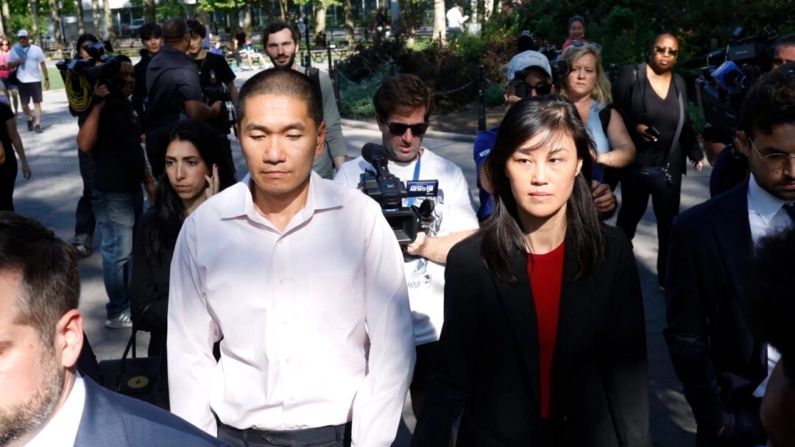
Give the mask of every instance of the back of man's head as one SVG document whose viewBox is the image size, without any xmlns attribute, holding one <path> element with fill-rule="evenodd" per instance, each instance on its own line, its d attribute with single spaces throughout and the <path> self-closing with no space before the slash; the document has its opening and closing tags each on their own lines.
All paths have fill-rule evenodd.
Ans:
<svg viewBox="0 0 795 447">
<path fill-rule="evenodd" d="M 299 44 L 300 37 L 298 33 L 295 29 L 285 22 L 281 21 L 274 21 L 269 24 L 263 31 L 262 38 L 262 45 L 265 46 L 267 45 L 269 36 L 276 33 L 280 32 L 286 29 L 290 30 L 294 43 Z"/>
<path fill-rule="evenodd" d="M 759 132 L 770 135 L 774 126 L 784 124 L 795 124 L 795 63 L 789 63 L 782 66 L 763 77 L 752 87 L 743 103 L 740 116 L 742 130 L 751 140 Z"/>
<path fill-rule="evenodd" d="M 163 37 L 163 32 L 160 26 L 155 23 L 148 23 L 141 26 L 138 31 L 141 42 L 149 40 L 153 38 L 158 38 L 158 39 Z"/>
<path fill-rule="evenodd" d="M 265 95 L 285 96 L 302 100 L 307 106 L 309 115 L 314 121 L 318 128 L 323 120 L 323 112 L 320 93 L 312 80 L 304 74 L 292 69 L 273 68 L 259 73 L 246 81 L 240 90 L 236 108 L 240 123 L 244 119 L 246 107 L 246 101 L 256 96 Z"/>
<path fill-rule="evenodd" d="M 181 19 L 169 19 L 164 24 L 162 29 L 164 42 L 170 46 L 177 44 L 183 41 L 186 34 L 190 31 L 186 22 Z"/>
<path fill-rule="evenodd" d="M 16 299 L 17 314 L 15 318 L 17 324 L 33 326 L 45 345 L 51 346 L 57 322 L 68 311 L 78 308 L 80 289 L 79 272 L 74 251 L 69 245 L 56 237 L 54 233 L 35 220 L 12 212 L 2 211 L 0 215 L 0 271 L 20 274 L 21 282 Z"/>
<path fill-rule="evenodd" d="M 427 122 L 431 114 L 433 104 L 431 92 L 423 81 L 415 75 L 409 74 L 401 74 L 384 79 L 374 96 L 373 101 L 376 113 L 382 120 L 387 120 L 394 112 L 407 115 L 414 111 L 423 107 L 425 108 L 424 120 Z"/>
</svg>

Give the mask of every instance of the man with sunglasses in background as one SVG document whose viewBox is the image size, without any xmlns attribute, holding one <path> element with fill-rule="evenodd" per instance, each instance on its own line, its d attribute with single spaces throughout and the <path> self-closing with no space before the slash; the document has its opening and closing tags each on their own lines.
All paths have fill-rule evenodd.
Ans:
<svg viewBox="0 0 795 447">
<path fill-rule="evenodd" d="M 414 75 L 402 74 L 384 80 L 373 98 L 378 126 L 382 134 L 382 143 L 389 159 L 389 172 L 402 180 L 438 180 L 438 197 L 428 198 L 435 202 L 434 221 L 427 234 L 419 232 L 414 242 L 401 248 L 408 254 L 405 269 L 412 315 L 417 359 L 410 390 L 414 413 L 418 417 L 422 407 L 424 388 L 432 370 L 443 319 L 444 270 L 449 250 L 458 242 L 475 232 L 479 226 L 473 207 L 468 185 L 460 167 L 421 146 L 432 108 L 432 95 L 421 79 Z M 360 184 L 360 175 L 367 169 L 374 169 L 362 156 L 343 165 L 334 180 L 355 188 Z M 403 206 L 411 206 L 414 199 L 403 199 Z"/>
<path fill-rule="evenodd" d="M 666 281 L 667 327 L 664 332 L 673 364 L 698 424 L 697 446 L 765 446 L 766 438 L 759 416 L 761 398 L 765 393 L 770 375 L 779 359 L 779 353 L 758 338 L 749 327 L 753 283 L 749 273 L 756 246 L 768 235 L 795 229 L 795 74 L 795 62 L 782 66 L 758 81 L 747 95 L 740 113 L 740 130 L 736 135 L 735 146 L 748 160 L 750 176 L 738 186 L 682 213 L 674 222 L 669 244 L 668 273 Z"/>
<path fill-rule="evenodd" d="M 27 125 L 28 131 L 42 132 L 41 124 L 42 80 L 42 73 L 44 77 L 44 89 L 49 91 L 50 85 L 47 69 L 45 63 L 45 57 L 40 47 L 31 43 L 28 31 L 23 29 L 18 32 L 18 43 L 11 49 L 7 64 L 9 69 L 15 68 L 19 82 L 18 90 L 22 107 L 27 119 Z M 34 105 L 34 117 L 31 117 L 29 103 L 32 98 Z"/>
<path fill-rule="evenodd" d="M 547 57 L 539 52 L 528 50 L 518 54 L 511 59 L 510 63 L 502 67 L 500 71 L 505 77 L 508 82 L 505 88 L 505 100 L 508 107 L 527 97 L 541 96 L 556 93 L 551 67 Z M 492 214 L 494 205 L 490 193 L 490 183 L 481 169 L 496 139 L 500 127 L 497 127 L 481 132 L 475 141 L 473 154 L 477 171 L 477 185 L 479 190 L 480 206 L 477 212 L 478 219 L 482 222 Z M 592 186 L 593 197 L 602 218 L 609 218 L 616 209 L 616 200 L 609 186 L 594 179 Z"/>
</svg>

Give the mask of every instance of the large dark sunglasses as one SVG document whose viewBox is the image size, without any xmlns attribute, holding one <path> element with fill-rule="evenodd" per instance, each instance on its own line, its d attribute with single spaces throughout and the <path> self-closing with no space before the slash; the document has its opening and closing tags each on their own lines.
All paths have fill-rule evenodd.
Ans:
<svg viewBox="0 0 795 447">
<path fill-rule="evenodd" d="M 655 46 L 654 49 L 654 53 L 658 55 L 663 56 L 669 55 L 674 58 L 678 57 L 679 50 L 674 49 L 672 48 L 668 48 L 660 46 Z"/>
<path fill-rule="evenodd" d="M 541 82 L 535 85 L 532 85 L 526 82 L 518 81 L 514 86 L 516 96 L 521 98 L 530 97 L 533 90 L 535 90 L 537 96 L 542 96 L 550 94 L 552 90 L 553 84 L 545 82 Z"/>
<path fill-rule="evenodd" d="M 390 123 L 381 121 L 388 126 L 390 134 L 396 136 L 400 136 L 404 135 L 407 129 L 411 129 L 412 134 L 415 136 L 420 136 L 424 135 L 427 130 L 430 124 L 427 122 L 413 124 L 395 123 Z"/>
</svg>

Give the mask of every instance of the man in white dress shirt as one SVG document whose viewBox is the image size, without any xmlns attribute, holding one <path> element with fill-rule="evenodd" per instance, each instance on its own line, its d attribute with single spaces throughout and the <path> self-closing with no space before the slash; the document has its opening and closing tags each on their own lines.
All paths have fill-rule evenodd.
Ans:
<svg viewBox="0 0 795 447">
<path fill-rule="evenodd" d="M 0 446 L 10 447 L 95 446 L 136 447 L 148 446 L 193 447 L 228 446 L 169 413 L 146 403 L 113 393 L 78 373 L 76 367 L 83 343 L 82 316 L 77 309 L 80 293 L 80 280 L 75 250 L 35 220 L 4 210 L 0 215 Z"/>
<path fill-rule="evenodd" d="M 717 446 L 763 446 L 767 440 L 759 415 L 761 399 L 765 393 L 770 375 L 781 356 L 770 344 L 761 341 L 749 326 L 749 312 L 756 287 L 749 272 L 756 245 L 768 235 L 795 229 L 795 67 L 793 63 L 781 66 L 758 81 L 748 93 L 740 112 L 740 127 L 735 140 L 736 148 L 749 159 L 750 177 L 740 185 L 682 213 L 676 220 L 671 234 L 666 293 L 668 326 L 664 332 L 673 364 L 698 424 L 697 443 L 698 447 Z"/>
<path fill-rule="evenodd" d="M 444 272 L 448 253 L 454 245 L 476 231 L 479 227 L 467 182 L 460 168 L 452 162 L 421 146 L 432 108 L 432 97 L 430 91 L 420 78 L 414 75 L 402 74 L 385 79 L 374 96 L 377 123 L 382 133 L 382 144 L 387 152 L 389 172 L 402 180 L 438 180 L 438 195 L 429 199 L 435 202 L 433 214 L 435 220 L 427 234 L 418 232 L 416 240 L 403 248 L 412 258 L 406 261 L 405 268 L 413 319 L 413 332 L 417 355 L 416 368 L 410 388 L 413 408 L 416 416 L 421 412 L 425 386 L 432 371 L 444 314 Z M 374 168 L 361 157 L 344 164 L 336 176 L 335 181 L 356 189 L 363 171 Z M 414 198 L 404 199 L 403 206 L 412 206 Z"/>
<path fill-rule="evenodd" d="M 171 269 L 168 322 L 168 355 L 171 411 L 235 446 L 390 446 L 396 434 L 414 363 L 411 317 L 400 249 L 377 203 L 360 192 L 321 178 L 311 170 L 314 158 L 323 152 L 325 131 L 319 93 L 310 79 L 294 70 L 266 70 L 249 79 L 240 90 L 238 134 L 249 172 L 243 181 L 208 200 L 186 219 L 177 242 Z M 215 341 L 220 341 L 221 359 L 217 364 L 211 351 Z"/>
</svg>

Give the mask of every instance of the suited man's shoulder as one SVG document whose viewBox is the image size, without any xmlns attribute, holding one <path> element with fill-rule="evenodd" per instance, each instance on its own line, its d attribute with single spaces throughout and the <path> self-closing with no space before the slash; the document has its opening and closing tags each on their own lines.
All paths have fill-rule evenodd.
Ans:
<svg viewBox="0 0 795 447">
<path fill-rule="evenodd" d="M 78 440 L 88 435 L 96 441 L 111 436 L 120 439 L 124 438 L 130 446 L 139 447 L 157 446 L 182 447 L 230 447 L 227 443 L 211 436 L 177 416 L 153 405 L 115 393 L 84 377 L 86 389 L 86 403 L 78 434 Z M 111 433 L 115 426 L 122 429 L 123 433 Z M 80 433 L 85 430 L 90 433 Z"/>
<path fill-rule="evenodd" d="M 709 227 L 714 222 L 721 222 L 727 220 L 727 214 L 742 214 L 747 213 L 748 201 L 747 203 L 748 182 L 746 181 L 725 192 L 706 201 L 690 208 L 680 214 L 676 219 L 677 226 L 681 228 L 687 228 L 691 229 Z"/>
</svg>

